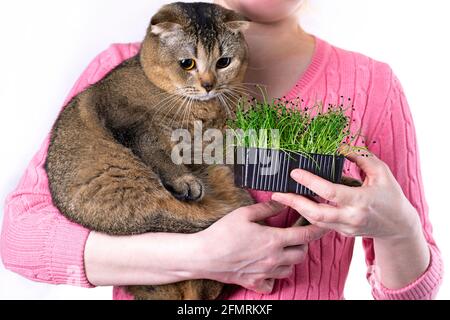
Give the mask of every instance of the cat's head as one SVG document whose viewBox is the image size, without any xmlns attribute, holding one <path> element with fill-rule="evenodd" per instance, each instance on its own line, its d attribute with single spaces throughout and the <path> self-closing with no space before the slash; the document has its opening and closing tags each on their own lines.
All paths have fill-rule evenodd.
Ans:
<svg viewBox="0 0 450 320">
<path fill-rule="evenodd" d="M 146 74 L 153 83 L 165 91 L 179 95 L 186 96 L 199 100 L 209 100 L 215 97 L 224 90 L 243 81 L 248 62 L 248 48 L 241 31 L 250 23 L 244 16 L 215 4 L 205 3 L 175 3 L 163 6 L 158 13 L 154 15 L 141 51 L 141 63 Z"/>
</svg>

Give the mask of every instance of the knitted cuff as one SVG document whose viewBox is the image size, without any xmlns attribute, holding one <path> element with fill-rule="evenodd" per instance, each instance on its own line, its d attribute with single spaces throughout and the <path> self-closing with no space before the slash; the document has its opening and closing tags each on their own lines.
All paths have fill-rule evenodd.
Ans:
<svg viewBox="0 0 450 320">
<path fill-rule="evenodd" d="M 376 300 L 430 300 L 435 297 L 442 282 L 443 266 L 441 256 L 437 248 L 430 246 L 430 264 L 426 272 L 411 284 L 401 289 L 394 290 L 384 287 L 378 279 L 375 268 L 369 275 L 369 281 L 372 286 L 372 294 Z"/>
<path fill-rule="evenodd" d="M 90 231 L 76 224 L 61 218 L 60 220 L 52 231 L 52 235 L 47 239 L 51 242 L 47 244 L 51 249 L 48 256 L 44 258 L 44 262 L 48 267 L 51 272 L 50 276 L 53 283 L 70 285 L 90 288 L 94 287 L 87 279 L 84 266 L 84 251 L 86 242 Z"/>
</svg>

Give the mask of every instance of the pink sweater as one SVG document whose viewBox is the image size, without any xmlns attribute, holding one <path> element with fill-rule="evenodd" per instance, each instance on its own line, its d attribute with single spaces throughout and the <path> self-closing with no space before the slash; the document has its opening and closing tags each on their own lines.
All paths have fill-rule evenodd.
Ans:
<svg viewBox="0 0 450 320">
<path fill-rule="evenodd" d="M 443 270 L 441 257 L 432 235 L 432 229 L 428 216 L 428 207 L 424 195 L 414 123 L 401 86 L 389 66 L 362 55 L 334 47 L 321 39 L 317 39 L 315 52 L 310 66 L 286 96 L 289 100 L 300 95 L 308 102 L 317 99 L 334 102 L 341 96 L 353 98 L 355 110 L 348 110 L 354 131 L 361 127 L 367 143 L 376 140 L 377 144 L 368 144 L 371 151 L 388 164 L 407 197 L 417 210 L 421 220 L 431 254 L 431 262 L 426 272 L 414 282 L 401 290 L 389 290 L 376 281 L 373 270 L 375 258 L 372 239 L 365 239 L 364 244 L 368 269 L 367 275 L 375 299 L 430 299 L 435 296 L 442 281 Z M 49 141 L 48 136 L 27 169 L 18 186 L 6 200 L 3 228 L 1 236 L 1 254 L 5 267 L 32 280 L 54 284 L 69 284 L 86 287 L 92 287 L 85 276 L 83 258 L 85 245 L 89 230 L 67 220 L 52 203 L 44 165 Z M 241 288 L 224 297 L 230 299 L 343 299 L 343 292 L 352 256 L 354 240 L 332 231 L 320 240 L 310 243 L 307 259 L 296 267 L 296 271 L 292 277 L 277 282 L 272 294 L 263 295 Z M 122 61 L 136 54 L 140 44 L 121 44 L 112 46 L 97 57 L 84 72 L 72 90 L 66 101 L 90 85 L 98 81 Z M 296 219 L 297 213 L 292 210 L 288 210 L 266 222 L 278 227 L 288 226 Z M 347 161 L 344 174 L 359 178 L 363 176 L 356 166 Z M 255 199 L 260 202 L 269 200 L 270 192 L 253 192 Z M 114 288 L 114 299 L 129 299 L 121 288 Z"/>
</svg>

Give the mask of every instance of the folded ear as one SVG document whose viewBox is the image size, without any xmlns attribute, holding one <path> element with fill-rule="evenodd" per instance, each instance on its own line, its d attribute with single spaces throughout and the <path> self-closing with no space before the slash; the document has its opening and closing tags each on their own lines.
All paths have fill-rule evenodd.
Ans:
<svg viewBox="0 0 450 320">
<path fill-rule="evenodd" d="M 168 22 L 162 22 L 164 23 L 160 23 L 153 25 L 151 25 L 151 33 L 157 36 L 162 36 L 167 35 L 171 33 L 178 32 L 182 30 L 182 26 L 176 23 Z"/>
<path fill-rule="evenodd" d="M 226 14 L 225 15 L 224 21 L 223 21 L 228 28 L 234 32 L 238 32 L 243 31 L 249 27 L 251 22 L 248 18 L 243 15 L 231 10 L 227 10 Z"/>
<path fill-rule="evenodd" d="M 243 31 L 247 29 L 250 25 L 250 22 L 248 21 L 232 21 L 234 22 L 230 22 L 226 23 L 227 27 L 231 30 L 235 32 Z"/>
<path fill-rule="evenodd" d="M 150 32 L 155 35 L 159 36 L 163 36 L 170 33 L 181 31 L 182 29 L 176 9 L 176 7 L 172 5 L 165 5 L 151 19 Z"/>
</svg>

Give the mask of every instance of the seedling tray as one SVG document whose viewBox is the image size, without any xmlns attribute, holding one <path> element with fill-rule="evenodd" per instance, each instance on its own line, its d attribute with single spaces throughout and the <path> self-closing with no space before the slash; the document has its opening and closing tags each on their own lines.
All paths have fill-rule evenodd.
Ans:
<svg viewBox="0 0 450 320">
<path fill-rule="evenodd" d="M 303 169 L 334 183 L 340 183 L 341 181 L 345 157 L 336 155 L 304 154 L 280 150 L 245 147 L 235 147 L 234 151 L 235 157 L 234 173 L 235 183 L 239 187 L 265 191 L 288 193 L 294 193 L 307 196 L 317 196 L 314 192 L 302 185 L 298 183 L 290 177 L 290 173 L 296 169 Z"/>
</svg>

